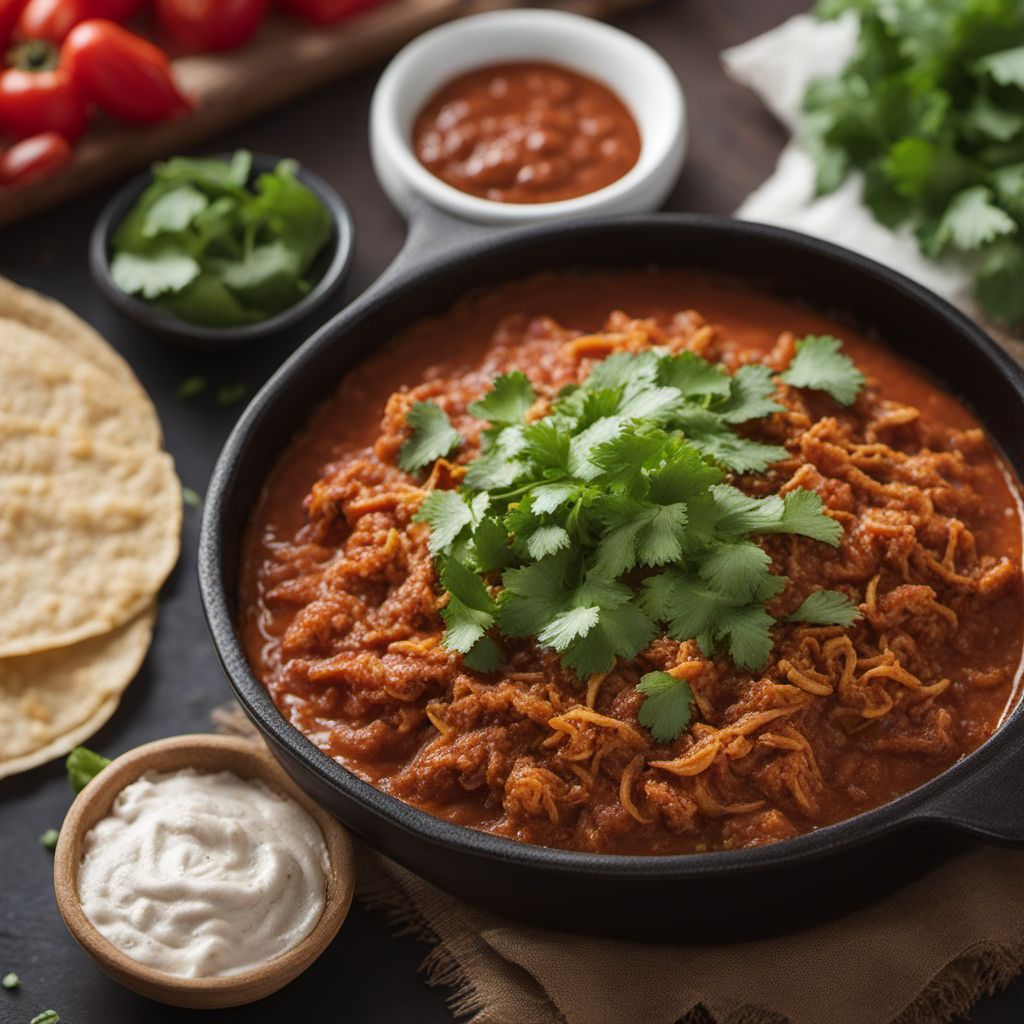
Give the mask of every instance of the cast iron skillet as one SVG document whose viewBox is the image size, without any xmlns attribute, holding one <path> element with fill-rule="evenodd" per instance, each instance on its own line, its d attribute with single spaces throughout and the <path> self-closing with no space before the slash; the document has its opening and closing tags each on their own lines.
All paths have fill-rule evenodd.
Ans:
<svg viewBox="0 0 1024 1024">
<path fill-rule="evenodd" d="M 975 409 L 1018 471 L 1024 475 L 1024 372 L 980 329 L 942 300 L 893 271 L 830 244 L 784 230 L 709 216 L 659 215 L 546 224 L 496 233 L 461 225 L 425 206 L 415 211 L 409 241 L 395 264 L 374 287 L 315 334 L 272 378 L 244 412 L 220 456 L 206 498 L 199 557 L 202 599 L 217 650 L 237 697 L 295 782 L 376 848 L 454 895 L 529 921 L 569 930 L 651 940 L 716 941 L 774 932 L 847 909 L 900 883 L 976 839 L 1024 845 L 1024 713 L 1019 707 L 987 744 L 928 784 L 878 809 L 801 837 L 758 848 L 684 856 L 644 857 L 587 854 L 526 845 L 444 822 L 382 793 L 327 757 L 283 718 L 250 668 L 237 633 L 239 544 L 250 510 L 272 465 L 318 402 L 332 394 L 341 375 L 368 352 L 423 315 L 441 313 L 470 289 L 505 282 L 539 270 L 574 266 L 629 267 L 686 265 L 721 271 L 816 307 L 850 316 L 921 366 Z"/>
</svg>

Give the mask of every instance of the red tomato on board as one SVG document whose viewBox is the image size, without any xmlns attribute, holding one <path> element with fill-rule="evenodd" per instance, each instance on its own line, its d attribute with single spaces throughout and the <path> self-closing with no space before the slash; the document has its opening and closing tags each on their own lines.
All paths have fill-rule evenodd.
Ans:
<svg viewBox="0 0 1024 1024">
<path fill-rule="evenodd" d="M 5 52 L 10 45 L 14 29 L 27 0 L 0 0 L 0 52 Z"/>
<path fill-rule="evenodd" d="M 83 95 L 111 116 L 130 123 L 147 124 L 164 120 L 188 111 L 192 105 L 179 91 L 174 81 L 168 56 L 155 45 L 108 20 L 92 19 L 81 23 L 72 29 L 61 48 L 61 63 Z"/>
<path fill-rule="evenodd" d="M 17 22 L 15 35 L 23 39 L 44 39 L 59 45 L 75 25 L 87 19 L 100 18 L 121 21 L 135 13 L 142 5 L 142 0 L 27 0 Z"/>
<path fill-rule="evenodd" d="M 161 25 L 172 37 L 189 49 L 199 51 L 227 50 L 240 46 L 249 40 L 260 27 L 268 7 L 268 0 L 156 0 L 156 12 Z"/>
<path fill-rule="evenodd" d="M 72 147 L 66 138 L 56 132 L 50 131 L 31 136 L 15 144 L 0 155 L 0 186 L 23 185 L 48 176 L 66 164 L 71 157 Z"/>
<path fill-rule="evenodd" d="M 19 139 L 54 130 L 71 142 L 84 133 L 89 119 L 86 100 L 72 81 L 66 69 L 59 67 L 36 70 L 13 67 L 0 73 L 0 132 Z"/>
<path fill-rule="evenodd" d="M 382 2 L 382 0 L 280 0 L 279 7 L 286 12 L 296 15 L 316 24 L 328 24 L 340 21 Z"/>
</svg>

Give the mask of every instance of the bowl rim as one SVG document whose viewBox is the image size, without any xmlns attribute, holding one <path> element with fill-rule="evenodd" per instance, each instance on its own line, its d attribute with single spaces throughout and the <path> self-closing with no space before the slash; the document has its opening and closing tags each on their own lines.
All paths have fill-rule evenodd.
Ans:
<svg viewBox="0 0 1024 1024">
<path fill-rule="evenodd" d="M 114 283 L 110 269 L 110 248 L 112 237 L 131 208 L 153 179 L 152 165 L 134 176 L 118 189 L 103 207 L 91 231 L 88 246 L 89 266 L 92 277 L 110 303 L 135 322 L 166 337 L 215 348 L 220 346 L 228 348 L 267 337 L 293 326 L 324 302 L 340 284 L 350 268 L 354 253 L 354 224 L 347 204 L 331 185 L 297 160 L 296 178 L 315 193 L 332 220 L 332 235 L 327 244 L 334 247 L 325 269 L 308 293 L 291 306 L 262 321 L 227 327 L 212 327 L 191 323 L 124 292 Z M 257 173 L 269 172 L 287 157 L 253 151 L 250 182 Z M 230 159 L 233 153 L 219 152 L 197 155 L 202 159 Z"/>
<path fill-rule="evenodd" d="M 681 84 L 666 59 L 649 44 L 612 25 L 569 11 L 527 7 L 483 12 L 437 26 L 406 45 L 388 64 L 375 88 L 371 102 L 370 131 L 374 160 L 380 180 L 397 206 L 403 206 L 391 178 L 401 183 L 396 189 L 433 203 L 440 209 L 473 222 L 508 226 L 566 217 L 593 216 L 625 209 L 624 204 L 650 189 L 649 209 L 657 207 L 676 180 L 685 157 L 687 126 L 686 102 Z M 420 109 L 434 90 L 423 91 L 418 74 L 420 65 L 451 45 L 452 40 L 466 38 L 467 52 L 473 53 L 474 36 L 496 37 L 515 50 L 530 49 L 530 40 L 561 39 L 566 43 L 565 56 L 557 61 L 602 83 L 623 101 L 641 132 L 641 149 L 637 162 L 624 175 L 600 189 L 564 200 L 536 203 L 508 203 L 479 197 L 454 187 L 432 173 L 417 158 L 399 112 L 415 96 L 415 110 Z M 659 103 L 642 115 L 624 98 L 609 76 L 573 54 L 582 38 L 609 50 L 617 50 L 621 58 L 655 81 Z M 441 77 L 441 84 L 464 72 L 499 62 L 530 59 L 525 57 L 474 58 L 468 64 Z M 641 123 L 648 116 L 662 127 L 659 139 L 646 138 Z"/>
<path fill-rule="evenodd" d="M 478 256 L 499 248 L 527 247 L 556 233 L 573 233 L 585 238 L 587 231 L 696 228 L 730 234 L 738 242 L 757 236 L 868 275 L 948 323 L 976 350 L 985 354 L 1024 402 L 1024 370 L 986 332 L 945 300 L 900 273 L 852 250 L 785 228 L 708 214 L 665 213 L 532 224 L 503 232 L 497 238 L 473 236 L 466 243 L 407 268 L 348 307 L 311 337 L 268 381 L 243 412 L 225 444 L 211 478 L 204 504 L 198 560 L 201 598 L 214 644 L 234 694 L 280 757 L 284 752 L 327 788 L 339 792 L 394 828 L 443 848 L 498 862 L 511 862 L 557 874 L 614 879 L 671 879 L 719 876 L 804 863 L 835 849 L 859 846 L 912 823 L 947 822 L 929 810 L 937 794 L 1012 750 L 1024 725 L 1024 701 L 1019 701 L 987 741 L 926 783 L 882 805 L 799 836 L 752 848 L 666 855 L 607 854 L 559 849 L 523 843 L 446 821 L 384 793 L 323 753 L 281 714 L 249 664 L 234 623 L 229 592 L 234 594 L 238 581 L 223 579 L 221 520 L 251 433 L 258 427 L 295 371 L 400 296 L 404 289 L 472 264 Z"/>
<path fill-rule="evenodd" d="M 354 850 L 349 833 L 337 820 L 296 786 L 262 743 L 240 737 L 215 734 L 183 734 L 145 743 L 118 756 L 89 782 L 75 798 L 60 829 L 54 856 L 54 887 L 58 909 L 71 935 L 101 968 L 147 996 L 176 1004 L 184 997 L 190 1006 L 215 1008 L 238 1004 L 262 997 L 290 982 L 327 948 L 343 924 L 353 898 L 355 882 Z M 172 771 L 194 766 L 197 753 L 224 765 L 221 770 L 207 763 L 198 771 L 230 770 L 247 779 L 257 779 L 300 805 L 312 817 L 322 834 L 329 860 L 324 909 L 311 931 L 298 943 L 264 963 L 237 973 L 205 977 L 182 977 L 164 972 L 129 956 L 103 935 L 83 911 L 77 885 L 82 845 L 89 830 L 108 813 L 119 792 L 150 770 Z M 154 769 L 154 758 L 164 763 Z"/>
</svg>

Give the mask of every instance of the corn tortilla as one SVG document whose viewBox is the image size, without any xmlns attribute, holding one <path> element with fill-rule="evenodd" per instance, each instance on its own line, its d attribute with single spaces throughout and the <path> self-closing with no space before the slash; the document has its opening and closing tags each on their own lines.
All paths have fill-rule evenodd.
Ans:
<svg viewBox="0 0 1024 1024">
<path fill-rule="evenodd" d="M 0 419 L 0 607 L 0 658 L 22 655 L 75 643 L 117 628 L 147 607 L 175 564 L 179 549 L 182 509 L 181 490 L 169 454 L 105 444 L 82 432 L 10 417 Z"/>
<path fill-rule="evenodd" d="M 33 768 L 63 755 L 95 733 L 112 715 L 125 688 L 137 674 L 149 647 L 156 607 L 151 603 L 143 612 L 115 630 L 77 644 L 20 657 L 0 659 L 0 778 Z"/>
<path fill-rule="evenodd" d="M 0 414 L 53 423 L 89 432 L 99 440 L 128 447 L 157 450 L 161 442 L 159 424 L 148 401 L 79 355 L 38 331 L 12 320 L 0 318 Z"/>
</svg>

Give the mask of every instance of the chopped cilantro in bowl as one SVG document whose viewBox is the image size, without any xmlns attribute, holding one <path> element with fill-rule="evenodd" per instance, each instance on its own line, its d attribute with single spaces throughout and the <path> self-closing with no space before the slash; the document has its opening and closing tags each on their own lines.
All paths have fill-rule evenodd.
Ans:
<svg viewBox="0 0 1024 1024">
<path fill-rule="evenodd" d="M 239 341 L 267 335 L 294 322 L 339 284 L 351 250 L 351 223 L 343 203 L 330 187 L 291 160 L 257 156 L 241 150 L 228 157 L 176 157 L 158 164 L 116 196 L 94 229 L 90 256 L 94 276 L 113 303 L 145 326 L 187 342 Z"/>
</svg>

